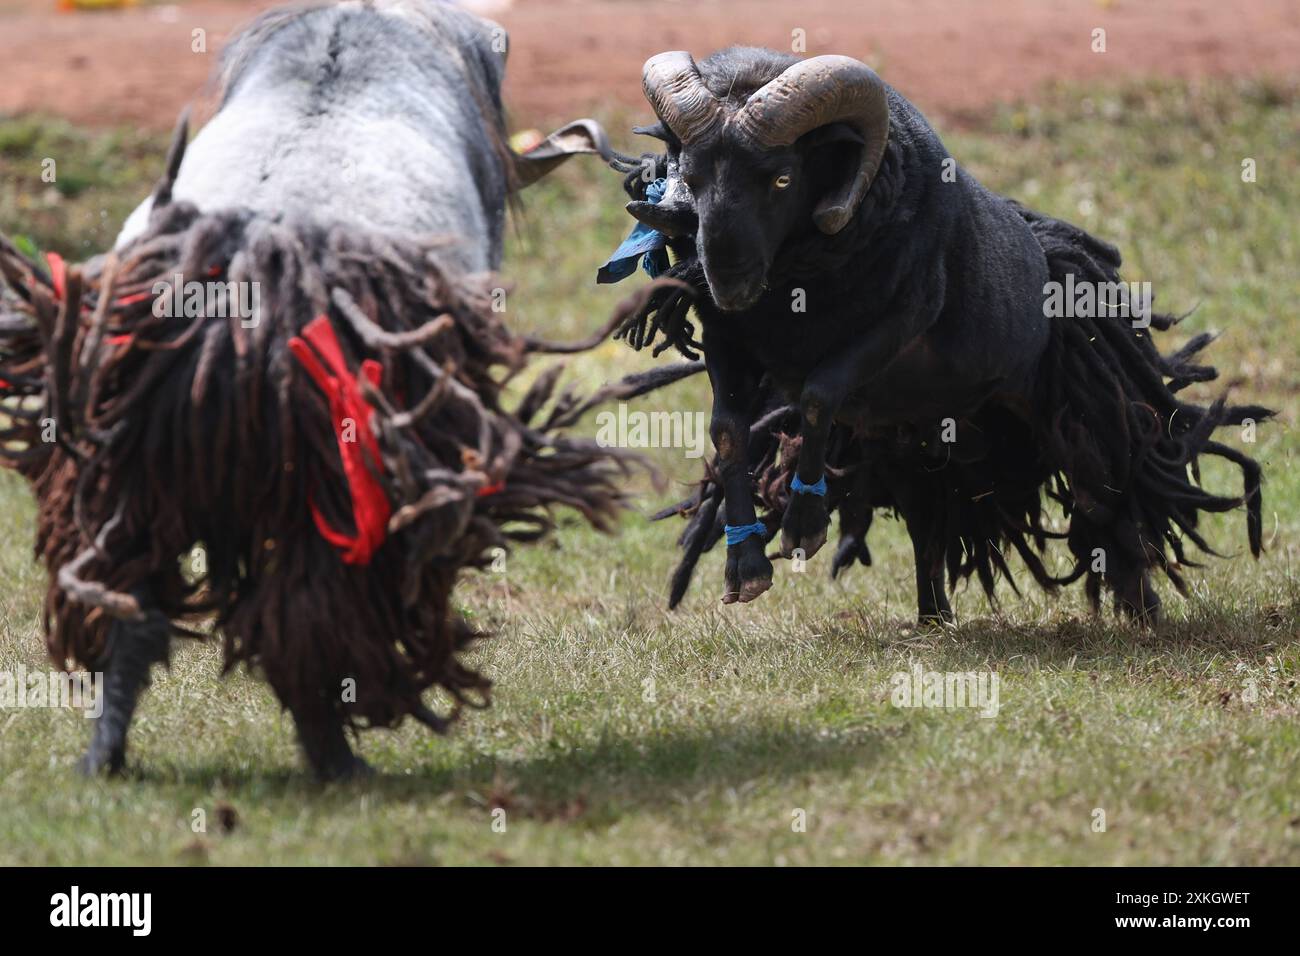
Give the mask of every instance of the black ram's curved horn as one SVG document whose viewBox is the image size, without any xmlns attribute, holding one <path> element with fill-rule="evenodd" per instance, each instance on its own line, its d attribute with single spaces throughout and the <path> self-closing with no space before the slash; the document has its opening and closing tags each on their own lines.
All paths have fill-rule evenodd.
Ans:
<svg viewBox="0 0 1300 956">
<path fill-rule="evenodd" d="M 842 188 L 832 191 L 818 206 L 813 219 L 822 233 L 835 234 L 845 227 L 858 208 L 882 160 L 889 133 L 889 110 L 885 84 L 869 66 L 849 57 L 823 54 L 797 63 L 750 96 L 733 121 L 741 132 L 760 146 L 788 146 L 807 133 L 834 122 L 843 122 L 854 128 L 865 140 L 858 169 Z"/>
<path fill-rule="evenodd" d="M 687 143 L 709 133 L 721 120 L 721 105 L 706 86 L 691 55 L 684 51 L 672 51 L 659 54 L 647 60 L 643 68 L 643 86 L 645 94 L 659 118 L 681 142 Z"/>
</svg>

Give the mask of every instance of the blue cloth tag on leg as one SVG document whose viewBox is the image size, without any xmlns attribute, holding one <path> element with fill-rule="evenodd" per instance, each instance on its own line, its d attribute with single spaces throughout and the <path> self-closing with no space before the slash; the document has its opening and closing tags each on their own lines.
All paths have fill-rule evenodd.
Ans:
<svg viewBox="0 0 1300 956">
<path fill-rule="evenodd" d="M 732 546 L 740 543 L 754 535 L 764 536 L 767 530 L 765 525 L 762 521 L 749 525 L 735 526 L 725 525 L 724 530 L 727 546 Z"/>
<path fill-rule="evenodd" d="M 825 496 L 827 492 L 826 480 L 824 474 L 815 484 L 807 484 L 801 481 L 797 473 L 793 477 L 791 488 L 795 493 L 804 494 L 813 494 L 819 496 Z"/>
</svg>

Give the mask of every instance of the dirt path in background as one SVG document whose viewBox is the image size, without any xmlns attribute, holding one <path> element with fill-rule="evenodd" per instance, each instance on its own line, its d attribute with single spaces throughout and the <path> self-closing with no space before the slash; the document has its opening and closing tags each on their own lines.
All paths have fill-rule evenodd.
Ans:
<svg viewBox="0 0 1300 956">
<path fill-rule="evenodd" d="M 493 0 L 478 0 L 511 31 L 512 51 L 507 97 L 517 122 L 569 116 L 616 103 L 644 106 L 639 87 L 640 65 L 649 54 L 682 47 L 700 55 L 733 42 L 789 49 L 794 28 L 806 31 L 807 53 L 836 52 L 864 58 L 925 111 L 952 120 L 974 117 L 994 103 L 1028 97 L 1046 81 L 1149 75 L 1179 76 L 1300 75 L 1300 0 L 893 0 Z M 257 12 L 275 4 L 266 0 L 202 0 L 177 6 L 144 6 L 122 11 L 58 14 L 55 0 L 0 0 L 0 113 L 41 110 L 94 126 L 130 122 L 157 129 L 170 128 L 179 109 L 202 87 L 225 37 Z M 206 30 L 207 54 L 190 52 L 193 29 Z M 1092 52 L 1092 30 L 1105 28 L 1107 53 Z"/>
</svg>

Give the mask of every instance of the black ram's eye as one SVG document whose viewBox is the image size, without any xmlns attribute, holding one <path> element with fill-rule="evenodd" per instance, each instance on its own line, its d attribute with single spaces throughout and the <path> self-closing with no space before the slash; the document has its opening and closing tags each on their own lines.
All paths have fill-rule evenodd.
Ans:
<svg viewBox="0 0 1300 956">
<path fill-rule="evenodd" d="M 783 190 L 789 187 L 792 181 L 791 176 L 787 174 L 779 174 L 773 181 L 773 187 L 779 190 Z"/>
</svg>

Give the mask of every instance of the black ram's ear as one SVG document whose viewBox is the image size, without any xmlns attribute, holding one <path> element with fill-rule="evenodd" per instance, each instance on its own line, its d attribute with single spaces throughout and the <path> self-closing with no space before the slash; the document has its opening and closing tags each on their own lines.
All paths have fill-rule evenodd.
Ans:
<svg viewBox="0 0 1300 956">
<path fill-rule="evenodd" d="M 841 122 L 834 122 L 811 131 L 802 138 L 802 142 L 808 147 L 814 149 L 825 145 L 838 144 L 865 145 L 865 140 L 861 133 L 849 124 Z"/>
<path fill-rule="evenodd" d="M 632 132 L 637 135 L 643 135 L 658 139 L 672 147 L 680 147 L 680 141 L 663 122 L 660 121 L 650 125 L 633 127 Z"/>
<path fill-rule="evenodd" d="M 857 173 L 860 167 L 863 150 L 867 142 L 858 130 L 846 123 L 835 122 L 811 131 L 800 140 L 810 161 L 816 180 L 830 185 L 822 192 L 826 197 L 840 194 Z"/>
<path fill-rule="evenodd" d="M 581 119 L 568 124 L 551 134 L 538 146 L 522 154 L 514 154 L 514 180 L 513 189 L 518 190 L 529 186 L 575 155 L 584 154 L 598 155 L 607 162 L 614 157 L 606 134 L 600 123 L 590 119 Z"/>
</svg>

